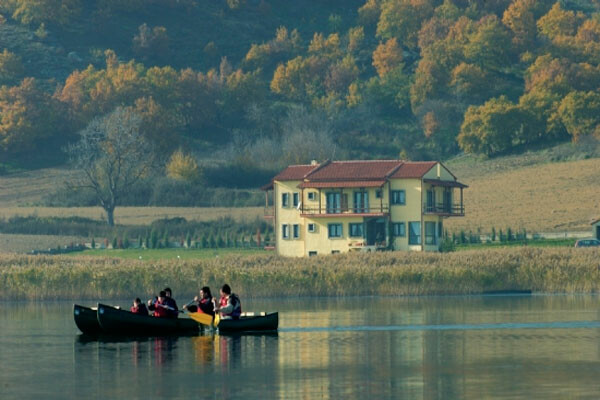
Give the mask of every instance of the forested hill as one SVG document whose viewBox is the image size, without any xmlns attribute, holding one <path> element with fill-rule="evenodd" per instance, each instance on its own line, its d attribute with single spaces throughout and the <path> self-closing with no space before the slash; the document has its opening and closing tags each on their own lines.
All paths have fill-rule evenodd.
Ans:
<svg viewBox="0 0 600 400">
<path fill-rule="evenodd" d="M 172 177 L 183 180 L 192 175 L 180 169 L 199 171 L 226 186 L 251 186 L 286 164 L 329 158 L 376 158 L 443 159 L 462 151 L 492 155 L 600 134 L 600 1 L 509 0 L 159 0 L 1 0 L 0 9 L 0 168 L 32 166 L 31 161 L 43 159 L 55 164 L 66 162 L 62 150 L 93 120 L 123 105 L 141 116 L 143 134 L 155 145 Z"/>
</svg>

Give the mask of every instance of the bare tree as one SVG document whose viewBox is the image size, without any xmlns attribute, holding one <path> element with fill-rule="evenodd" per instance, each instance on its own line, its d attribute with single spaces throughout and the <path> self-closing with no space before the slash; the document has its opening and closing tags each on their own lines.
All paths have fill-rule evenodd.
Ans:
<svg viewBox="0 0 600 400">
<path fill-rule="evenodd" d="M 83 173 L 83 178 L 67 183 L 71 188 L 82 189 L 87 188 L 93 191 L 99 204 L 105 210 L 109 226 L 114 226 L 114 211 L 120 200 L 122 195 L 149 173 L 154 164 L 154 153 L 151 145 L 140 131 L 141 117 L 130 109 L 119 107 L 110 114 L 103 117 L 96 118 L 84 129 L 80 133 L 81 138 L 77 143 L 70 145 L 67 149 L 71 163 L 77 169 Z"/>
</svg>

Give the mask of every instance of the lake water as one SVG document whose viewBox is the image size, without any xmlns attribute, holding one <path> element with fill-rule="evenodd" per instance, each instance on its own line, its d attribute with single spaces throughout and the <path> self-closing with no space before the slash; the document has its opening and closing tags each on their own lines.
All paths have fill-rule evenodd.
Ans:
<svg viewBox="0 0 600 400">
<path fill-rule="evenodd" d="M 244 308 L 249 311 L 280 311 L 280 329 L 277 334 L 244 336 L 203 335 L 191 337 L 154 338 L 125 341 L 87 339 L 78 332 L 72 318 L 72 303 L 0 303 L 0 399 L 245 399 L 600 399 L 600 299 L 595 296 L 534 296 L 474 296 L 402 298 L 377 297 L 342 299 L 325 298 L 245 301 Z M 127 301 L 110 301 L 114 305 L 129 306 Z"/>
</svg>

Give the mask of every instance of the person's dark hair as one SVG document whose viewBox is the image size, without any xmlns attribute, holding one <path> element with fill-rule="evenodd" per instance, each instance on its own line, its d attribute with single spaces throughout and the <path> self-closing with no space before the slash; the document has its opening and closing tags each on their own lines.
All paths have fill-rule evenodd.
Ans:
<svg viewBox="0 0 600 400">
<path fill-rule="evenodd" d="M 162 290 L 164 291 L 160 291 L 159 293 L 159 297 L 166 297 L 166 291 Z"/>
<path fill-rule="evenodd" d="M 228 284 L 224 284 L 221 290 L 226 294 L 231 294 L 231 289 L 229 285 Z"/>
<path fill-rule="evenodd" d="M 212 295 L 209 287 L 207 286 L 202 287 L 201 289 L 208 297 L 212 297 Z"/>
<path fill-rule="evenodd" d="M 167 286 L 164 290 L 163 288 L 163 291 L 167 292 L 171 295 L 172 294 L 172 290 L 168 287 Z"/>
<path fill-rule="evenodd" d="M 140 298 L 136 298 L 134 301 L 134 302 L 139 303 L 141 303 L 141 299 Z"/>
</svg>

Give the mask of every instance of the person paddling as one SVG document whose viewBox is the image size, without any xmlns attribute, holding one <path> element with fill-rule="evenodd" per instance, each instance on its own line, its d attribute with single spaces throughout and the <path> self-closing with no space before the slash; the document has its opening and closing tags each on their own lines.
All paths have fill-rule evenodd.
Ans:
<svg viewBox="0 0 600 400">
<path fill-rule="evenodd" d="M 172 296 L 172 292 L 170 288 L 168 287 L 163 290 L 166 294 L 166 304 L 170 307 L 169 312 L 170 312 L 170 316 L 176 318 L 178 317 L 179 311 L 177 304 L 175 300 Z"/>
<path fill-rule="evenodd" d="M 159 296 L 153 300 L 148 300 L 148 309 L 153 311 L 153 317 L 170 318 L 177 318 L 177 311 L 173 314 L 174 309 L 170 306 L 168 304 L 167 296 L 164 290 L 159 292 Z"/>
<path fill-rule="evenodd" d="M 132 313 L 140 315 L 148 316 L 148 310 L 145 304 L 141 302 L 141 298 L 136 298 L 133 303 L 133 305 L 130 310 Z"/>
<path fill-rule="evenodd" d="M 220 297 L 219 306 L 215 306 L 214 311 L 220 313 L 221 319 L 239 319 L 242 313 L 241 302 L 239 298 L 236 294 L 231 293 L 231 289 L 228 284 L 224 284 L 220 291 L 221 299 Z"/>
<path fill-rule="evenodd" d="M 214 309 L 213 298 L 209 286 L 204 286 L 200 291 L 200 296 L 195 296 L 194 299 L 195 304 L 189 305 L 182 307 L 190 312 L 202 312 L 209 315 L 214 316 L 215 314 Z"/>
</svg>

